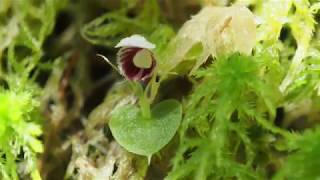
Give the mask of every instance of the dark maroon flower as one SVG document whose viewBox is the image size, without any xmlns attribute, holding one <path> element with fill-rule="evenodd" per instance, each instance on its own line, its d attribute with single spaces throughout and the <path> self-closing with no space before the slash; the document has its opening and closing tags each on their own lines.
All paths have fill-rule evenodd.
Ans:
<svg viewBox="0 0 320 180">
<path fill-rule="evenodd" d="M 121 74 L 130 80 L 137 81 L 147 81 L 151 77 L 156 66 L 156 60 L 151 50 L 155 47 L 152 43 L 148 42 L 145 38 L 139 35 L 134 35 L 124 39 L 120 41 L 116 47 L 121 47 L 118 53 L 118 64 Z"/>
</svg>

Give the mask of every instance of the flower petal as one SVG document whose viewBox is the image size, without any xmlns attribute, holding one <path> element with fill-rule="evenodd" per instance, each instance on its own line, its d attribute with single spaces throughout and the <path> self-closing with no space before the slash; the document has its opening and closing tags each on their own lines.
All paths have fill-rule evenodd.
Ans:
<svg viewBox="0 0 320 180">
<path fill-rule="evenodd" d="M 138 51 L 135 55 L 133 59 L 133 62 L 136 67 L 146 69 L 150 68 L 152 66 L 152 62 L 153 60 L 152 55 L 150 51 L 146 49 L 141 49 L 143 50 Z"/>
<path fill-rule="evenodd" d="M 155 45 L 148 41 L 142 36 L 137 34 L 136 34 L 129 37 L 123 39 L 115 46 L 116 48 L 125 47 L 136 47 L 148 49 L 154 49 L 155 47 Z"/>
<path fill-rule="evenodd" d="M 118 53 L 118 65 L 121 73 L 126 79 L 136 81 L 147 81 L 152 75 L 156 65 L 156 60 L 152 54 L 152 52 L 146 49 L 139 48 L 135 47 L 128 47 L 124 48 L 121 48 Z M 138 67 L 134 62 L 134 58 L 141 50 L 143 54 L 143 52 L 146 51 L 149 53 L 147 58 L 149 58 L 151 64 L 146 68 Z M 145 58 L 145 56 L 143 56 L 139 58 Z"/>
</svg>

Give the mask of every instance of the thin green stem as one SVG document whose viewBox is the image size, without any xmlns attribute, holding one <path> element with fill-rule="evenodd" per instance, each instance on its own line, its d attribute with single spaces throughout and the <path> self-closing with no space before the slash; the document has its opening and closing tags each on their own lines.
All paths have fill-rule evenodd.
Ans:
<svg viewBox="0 0 320 180">
<path fill-rule="evenodd" d="M 150 119 L 151 117 L 150 103 L 147 97 L 146 92 L 145 94 L 142 85 L 137 82 L 132 82 L 134 83 L 130 83 L 137 95 L 139 99 L 139 105 L 141 109 L 142 115 L 145 119 Z"/>
</svg>

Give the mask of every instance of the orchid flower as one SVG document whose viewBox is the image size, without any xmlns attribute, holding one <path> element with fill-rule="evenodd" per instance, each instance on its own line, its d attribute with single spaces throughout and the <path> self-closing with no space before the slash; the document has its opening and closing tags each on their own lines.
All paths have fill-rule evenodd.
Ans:
<svg viewBox="0 0 320 180">
<path fill-rule="evenodd" d="M 146 81 L 151 77 L 156 66 L 156 60 L 152 51 L 151 50 L 155 48 L 155 45 L 146 40 L 143 36 L 137 35 L 133 35 L 123 39 L 116 45 L 116 48 L 121 48 L 118 53 L 117 56 L 118 67 L 121 73 L 126 79 L 136 81 Z"/>
</svg>

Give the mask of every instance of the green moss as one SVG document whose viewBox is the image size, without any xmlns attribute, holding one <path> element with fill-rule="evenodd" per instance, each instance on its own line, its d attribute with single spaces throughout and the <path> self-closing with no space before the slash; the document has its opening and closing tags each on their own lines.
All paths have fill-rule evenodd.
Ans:
<svg viewBox="0 0 320 180">
<path fill-rule="evenodd" d="M 37 139 L 42 133 L 41 126 L 37 123 L 39 120 L 39 112 L 36 111 L 39 105 L 37 100 L 33 99 L 32 93 L 28 92 L 15 93 L 14 91 L 8 91 L 2 90 L 0 94 L 0 99 L 1 103 L 0 108 L 0 136 L 1 154 L 0 167 L 1 177 L 4 179 L 18 179 L 18 164 L 22 164 L 25 163 L 24 167 L 25 171 L 24 173 L 28 173 L 39 174 L 36 158 L 37 153 L 41 153 L 43 149 L 41 141 Z M 18 157 L 23 153 L 23 159 Z"/>
<path fill-rule="evenodd" d="M 87 105 L 89 90 L 94 79 L 87 77 L 87 68 L 82 61 L 93 57 L 81 57 L 96 48 L 84 43 L 76 47 L 80 49 L 74 55 L 72 62 L 53 67 L 46 57 L 55 49 L 44 50 L 44 44 L 53 31 L 59 11 L 68 4 L 74 4 L 65 10 L 74 20 L 61 39 L 47 42 L 58 42 L 54 47 L 60 46 L 59 42 L 72 40 L 77 44 L 79 37 L 74 38 L 77 26 L 82 26 L 78 33 L 89 43 L 111 49 L 123 38 L 139 33 L 157 46 L 153 51 L 157 64 L 155 74 L 137 95 L 126 83 L 115 85 L 103 103 L 94 110 L 84 127 L 89 139 L 83 154 L 79 153 L 93 162 L 101 156 L 107 156 L 108 147 L 100 144 L 90 151 L 91 143 L 96 143 L 95 136 L 103 137 L 106 144 L 113 140 L 112 133 L 103 133 L 101 121 L 122 137 L 120 141 L 115 134 L 115 141 L 131 152 L 148 156 L 155 153 L 155 159 L 150 168 L 169 161 L 162 175 L 169 179 L 316 179 L 320 177 L 316 167 L 319 167 L 319 130 L 316 126 L 319 117 L 320 73 L 320 30 L 318 24 L 320 4 L 317 0 L 288 0 L 284 1 L 240 0 L 231 2 L 245 6 L 219 7 L 205 6 L 216 3 L 225 5 L 232 1 L 193 1 L 191 7 L 199 10 L 178 29 L 170 23 L 165 7 L 170 5 L 170 1 L 162 1 L 161 5 L 155 0 L 123 0 L 118 3 L 119 8 L 105 13 L 85 25 L 81 24 L 91 12 L 82 11 L 83 2 L 77 3 L 65 0 L 1 0 L 0 9 L 0 179 L 41 179 L 38 164 L 38 155 L 44 151 L 40 139 L 43 133 L 41 128 L 44 122 L 40 112 L 40 99 L 44 96 L 48 99 L 37 80 L 42 69 L 59 70 L 59 75 L 54 74 L 52 84 L 47 86 L 52 96 L 69 92 L 55 92 L 54 87 L 60 88 L 60 83 L 70 82 L 76 98 L 77 107 L 68 112 L 68 99 L 59 107 L 63 115 L 70 119 L 86 119 L 82 108 Z M 125 168 L 117 167 L 123 172 L 134 172 L 134 168 L 138 168 L 139 176 L 146 176 L 145 168 L 147 165 L 140 156 L 130 155 L 123 150 L 121 154 L 126 154 L 126 159 L 138 159 L 138 166 L 128 168 L 132 164 L 126 163 Z M 141 112 L 152 112 L 154 119 L 164 119 L 169 122 L 162 124 L 148 124 L 139 122 L 140 114 L 129 118 L 128 113 L 137 114 Z M 191 88 L 180 94 L 163 91 L 169 86 L 183 88 L 170 80 L 189 82 Z M 290 125 L 302 119 L 309 123 L 301 128 L 314 127 L 314 130 L 298 133 L 293 131 Z M 71 162 L 71 170 L 66 177 L 89 171 L 74 172 L 77 166 L 75 162 Z M 177 98 L 172 103 L 161 105 L 161 101 L 166 102 L 164 97 Z M 87 85 L 86 91 L 79 90 L 82 83 Z M 149 111 L 148 107 L 157 107 L 157 103 L 161 108 Z M 162 159 L 157 157 L 164 154 L 173 154 Z M 119 147 L 113 141 L 115 154 Z M 135 141 L 146 132 L 148 136 Z M 56 132 L 64 132 L 74 128 L 60 126 L 69 129 Z M 176 113 L 170 114 L 170 109 L 176 109 Z M 90 173 L 97 172 L 93 165 Z M 124 131 L 128 127 L 137 131 Z M 79 65 L 75 66 L 77 59 L 81 59 Z M 285 117 L 281 117 L 280 111 L 284 111 Z M 69 120 L 66 126 L 74 125 Z M 93 155 L 89 158 L 91 152 L 99 152 Z M 140 97 L 144 101 L 135 102 Z M 74 79 L 78 80 L 76 84 L 72 83 Z M 84 174 L 74 177 L 86 177 Z M 54 129 L 51 133 L 57 136 Z"/>
<path fill-rule="evenodd" d="M 251 7 L 252 13 L 247 8 L 237 8 L 233 7 L 226 11 L 222 8 L 212 7 L 205 7 L 182 26 L 173 38 L 166 33 L 165 42 L 156 38 L 151 41 L 160 46 L 155 52 L 159 59 L 159 65 L 157 71 L 161 81 L 157 84 L 152 80 L 146 91 L 153 87 L 151 94 L 156 97 L 160 83 L 177 75 L 186 76 L 192 83 L 193 89 L 189 95 L 183 97 L 183 120 L 179 129 L 179 143 L 171 162 L 172 168 L 166 179 L 268 179 L 278 173 L 270 172 L 270 166 L 275 166 L 280 173 L 276 177 L 301 178 L 305 176 L 311 179 L 317 177 L 311 166 L 317 164 L 316 154 L 317 146 L 311 139 L 316 141 L 316 137 L 310 137 L 310 147 L 303 151 L 303 146 L 296 141 L 304 136 L 290 131 L 276 121 L 278 117 L 277 110 L 284 108 L 286 112 L 290 113 L 290 107 L 301 101 L 308 100 L 316 107 L 319 94 L 319 29 L 314 16 L 319 8 L 319 3 L 312 1 L 300 1 L 290 0 L 279 3 L 272 1 L 255 1 L 237 0 L 234 4 L 244 4 Z M 146 29 L 142 26 L 129 32 L 124 32 L 120 27 L 114 28 L 117 22 L 126 27 L 122 21 L 112 18 L 110 22 L 102 25 L 96 22 L 103 21 L 113 14 L 109 13 L 90 23 L 83 31 L 86 31 L 95 24 L 98 28 L 113 29 L 114 33 L 94 34 L 100 41 L 89 39 L 90 42 L 111 46 L 125 35 L 140 33 L 149 38 L 151 33 L 160 21 L 155 21 Z M 310 160 L 310 168 L 303 168 L 300 161 L 305 158 Z M 136 23 L 141 21 L 150 22 L 138 17 L 134 19 L 124 18 L 130 23 Z M 281 170 L 282 163 L 290 153 L 289 158 Z M 145 3 L 145 10 L 155 6 Z M 294 170 L 300 172 L 294 175 Z M 251 32 L 243 35 L 242 32 Z M 110 39 L 116 37 L 111 43 Z"/>
</svg>

